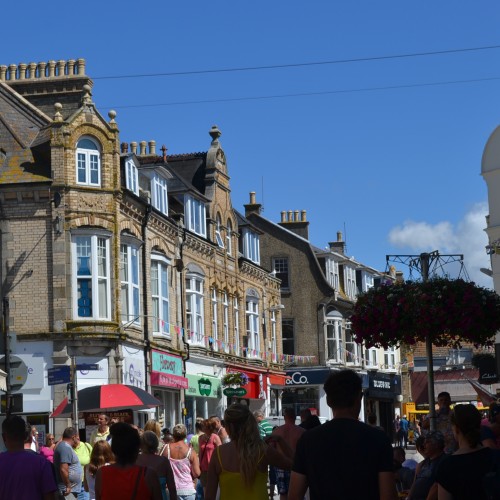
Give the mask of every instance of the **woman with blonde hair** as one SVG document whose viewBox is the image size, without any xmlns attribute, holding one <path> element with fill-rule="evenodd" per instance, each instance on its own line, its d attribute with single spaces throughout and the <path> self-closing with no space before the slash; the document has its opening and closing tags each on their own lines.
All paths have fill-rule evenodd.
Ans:
<svg viewBox="0 0 500 500">
<path fill-rule="evenodd" d="M 85 466 L 84 477 L 84 488 L 89 494 L 89 500 L 95 500 L 96 495 L 95 492 L 95 477 L 99 469 L 103 466 L 109 465 L 115 461 L 114 455 L 109 444 L 106 440 L 100 440 L 95 443 L 90 456 L 90 462 Z"/>
<path fill-rule="evenodd" d="M 267 487 L 267 472 L 269 464 L 284 469 L 291 469 L 293 452 L 285 441 L 279 436 L 272 435 L 266 440 L 278 442 L 286 453 L 287 457 L 261 439 L 256 419 L 250 411 L 247 405 L 239 404 L 233 404 L 226 409 L 224 416 L 225 426 L 231 441 L 218 447 L 215 452 L 210 462 L 205 500 L 215 500 L 218 486 L 220 490 L 220 500 L 230 500 L 236 498 L 240 500 L 259 500 L 268 498 Z"/>
<path fill-rule="evenodd" d="M 46 457 L 49 462 L 53 463 L 55 444 L 55 438 L 53 434 L 49 433 L 46 436 L 45 445 L 41 446 L 39 451 L 40 455 L 42 455 Z"/>
</svg>

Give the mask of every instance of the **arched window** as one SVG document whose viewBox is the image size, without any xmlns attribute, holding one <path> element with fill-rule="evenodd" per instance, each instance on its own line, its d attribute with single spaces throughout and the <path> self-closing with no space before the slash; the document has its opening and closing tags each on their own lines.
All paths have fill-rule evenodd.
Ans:
<svg viewBox="0 0 500 500">
<path fill-rule="evenodd" d="M 97 142 L 93 139 L 89 137 L 81 137 L 77 144 L 76 157 L 76 174 L 77 184 L 92 186 L 101 186 L 101 166 L 100 149 Z"/>
<path fill-rule="evenodd" d="M 217 214 L 216 219 L 215 235 L 217 244 L 220 248 L 224 248 L 224 242 L 222 238 L 222 230 L 221 219 L 220 214 Z"/>
</svg>

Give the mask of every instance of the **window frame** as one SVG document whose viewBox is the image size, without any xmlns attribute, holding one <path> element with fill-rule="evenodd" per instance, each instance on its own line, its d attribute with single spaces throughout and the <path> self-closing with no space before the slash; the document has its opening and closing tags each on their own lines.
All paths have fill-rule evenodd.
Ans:
<svg viewBox="0 0 500 500">
<path fill-rule="evenodd" d="M 284 355 L 295 355 L 295 337 L 294 318 L 282 318 L 282 351 Z M 285 338 L 285 333 L 288 334 L 289 329 L 291 332 L 291 336 L 286 336 Z M 291 350 L 287 347 L 291 345 Z M 292 352 L 287 352 L 290 350 Z"/>
<path fill-rule="evenodd" d="M 127 235 L 121 235 L 120 244 L 120 255 L 119 270 L 120 292 L 121 316 L 122 324 L 130 323 L 136 325 L 141 325 L 141 278 L 140 265 L 141 257 L 140 252 L 141 242 Z M 123 261 L 124 253 L 124 248 L 126 251 L 126 262 Z M 127 275 L 122 274 L 125 269 L 127 271 Z M 126 295 L 124 298 L 124 290 Z M 126 311 L 124 307 L 126 304 Z"/>
<path fill-rule="evenodd" d="M 111 233 L 103 231 L 81 230 L 77 230 L 71 234 L 72 276 L 73 310 L 73 318 L 76 320 L 87 320 L 91 321 L 100 320 L 111 320 L 111 265 L 110 261 L 111 257 Z M 83 277 L 88 275 L 78 275 L 78 270 L 79 266 L 78 261 L 78 240 L 82 238 L 88 238 L 90 242 L 90 278 Z M 91 286 L 91 314 L 87 316 L 79 316 L 79 281 L 90 280 Z M 99 267 L 100 251 L 103 247 L 105 252 L 104 275 L 99 275 Z M 100 297 L 101 285 L 104 283 L 105 297 L 103 302 Z M 99 245 L 104 241 L 104 247 Z M 105 314 L 100 310 L 105 309 Z"/>
<path fill-rule="evenodd" d="M 224 241 L 222 237 L 222 229 L 221 218 L 219 214 L 218 213 L 216 217 L 215 228 L 215 236 L 216 242 L 219 248 L 223 249 L 225 248 L 224 243 Z"/>
<path fill-rule="evenodd" d="M 126 160 L 125 165 L 126 188 L 137 196 L 139 196 L 139 190 L 138 169 L 133 159 L 130 158 Z"/>
<path fill-rule="evenodd" d="M 228 219 L 226 229 L 226 251 L 229 256 L 233 255 L 232 254 L 232 243 L 233 229 L 231 220 Z"/>
<path fill-rule="evenodd" d="M 102 177 L 101 154 L 101 147 L 98 141 L 93 136 L 82 135 L 76 143 L 75 153 L 76 173 L 76 185 L 95 187 L 101 187 Z M 79 145 L 83 140 L 87 140 L 93 143 L 96 149 L 92 149 L 80 147 Z M 97 170 L 97 182 L 92 182 L 92 171 Z M 93 161 L 92 157 L 95 156 L 97 160 L 97 168 L 93 169 L 92 167 Z M 79 173 L 82 169 L 84 172 L 85 176 L 85 180 L 81 182 Z M 81 160 L 83 159 L 83 169 L 81 167 Z M 80 158 L 80 155 L 84 157 Z"/>
<path fill-rule="evenodd" d="M 260 265 L 260 238 L 258 234 L 250 229 L 244 227 L 243 232 L 243 251 L 244 257 L 256 264 Z"/>
<path fill-rule="evenodd" d="M 351 321 L 346 320 L 344 325 L 345 345 L 346 365 L 354 365 L 356 366 L 361 365 L 362 354 L 361 345 L 354 340 Z"/>
<path fill-rule="evenodd" d="M 185 278 L 186 312 L 186 320 L 187 330 L 193 334 L 192 339 L 188 334 L 188 340 L 190 344 L 200 346 L 205 346 L 204 329 L 204 283 L 205 279 L 202 275 L 195 273 L 188 273 Z"/>
<path fill-rule="evenodd" d="M 192 232 L 206 238 L 207 234 L 206 229 L 207 229 L 206 218 L 206 207 L 205 203 L 189 195 L 185 195 L 185 224 L 187 229 Z"/>
<path fill-rule="evenodd" d="M 245 311 L 247 343 L 247 358 L 258 358 L 261 351 L 260 348 L 260 324 L 259 305 L 259 301 L 257 297 L 247 296 L 245 303 L 246 304 Z M 251 353 L 255 350 L 255 354 Z"/>
<path fill-rule="evenodd" d="M 229 306 L 228 295 L 226 291 L 222 291 L 221 295 L 222 311 L 222 317 L 223 321 L 222 328 L 222 332 L 224 345 L 223 349 L 225 352 L 229 352 Z"/>
<path fill-rule="evenodd" d="M 168 203 L 168 183 L 166 178 L 155 172 L 151 178 L 151 202 L 154 208 L 165 215 L 168 215 L 169 206 Z"/>
<path fill-rule="evenodd" d="M 170 327 L 170 278 L 171 260 L 162 254 L 152 253 L 151 256 L 150 283 L 150 287 L 152 306 L 153 328 L 153 335 L 171 338 Z M 154 293 L 153 269 L 156 265 L 156 271 L 157 293 Z M 157 303 L 158 316 L 155 316 L 155 300 Z M 166 276 L 166 286 L 163 282 L 162 275 Z M 165 306 L 167 308 L 166 319 L 165 316 Z"/>
<path fill-rule="evenodd" d="M 325 332 L 326 348 L 326 354 L 327 360 L 333 363 L 343 363 L 344 357 L 343 348 L 344 350 L 343 339 L 343 333 L 342 329 L 343 319 L 341 315 L 338 311 L 333 311 L 326 316 Z"/>
<path fill-rule="evenodd" d="M 281 280 L 280 290 L 284 292 L 290 291 L 290 274 L 289 257 L 272 257 L 272 268 L 275 273 L 275 276 Z M 283 269 L 278 270 L 277 267 L 284 268 L 286 267 L 286 270 L 281 270 Z M 284 263 L 284 266 L 280 265 Z M 285 279 L 282 278 L 285 277 Z"/>
</svg>

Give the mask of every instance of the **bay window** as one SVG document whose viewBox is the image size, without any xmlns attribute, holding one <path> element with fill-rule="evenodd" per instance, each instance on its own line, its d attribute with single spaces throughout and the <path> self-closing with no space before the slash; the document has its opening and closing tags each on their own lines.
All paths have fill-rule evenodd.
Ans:
<svg viewBox="0 0 500 500">
<path fill-rule="evenodd" d="M 108 234 L 92 234 L 81 231 L 72 236 L 73 289 L 73 315 L 75 319 L 100 319 L 109 320 L 111 313 L 110 268 L 110 238 Z"/>
</svg>

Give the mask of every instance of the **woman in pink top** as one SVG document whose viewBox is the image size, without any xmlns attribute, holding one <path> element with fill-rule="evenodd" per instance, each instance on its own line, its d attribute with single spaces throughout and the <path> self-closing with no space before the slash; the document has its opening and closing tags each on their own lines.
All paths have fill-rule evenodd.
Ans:
<svg viewBox="0 0 500 500">
<path fill-rule="evenodd" d="M 42 445 L 39 450 L 39 454 L 46 457 L 49 462 L 53 463 L 54 452 L 55 446 L 55 439 L 54 435 L 50 433 L 46 435 L 46 441 L 44 446 Z"/>
<path fill-rule="evenodd" d="M 201 473 L 197 454 L 192 447 L 187 445 L 185 441 L 187 434 L 187 429 L 183 424 L 179 424 L 174 427 L 172 431 L 174 442 L 167 445 L 167 456 L 170 461 L 174 476 L 177 491 L 178 499 L 185 500 L 194 500 L 196 492 L 193 480 L 198 477 Z"/>
<path fill-rule="evenodd" d="M 198 439 L 199 451 L 199 458 L 201 474 L 200 475 L 200 483 L 201 481 L 205 493 L 206 486 L 207 484 L 209 464 L 213 453 L 217 446 L 222 444 L 221 440 L 217 434 L 217 418 L 211 417 L 205 420 L 202 428 L 204 432 Z"/>
</svg>

